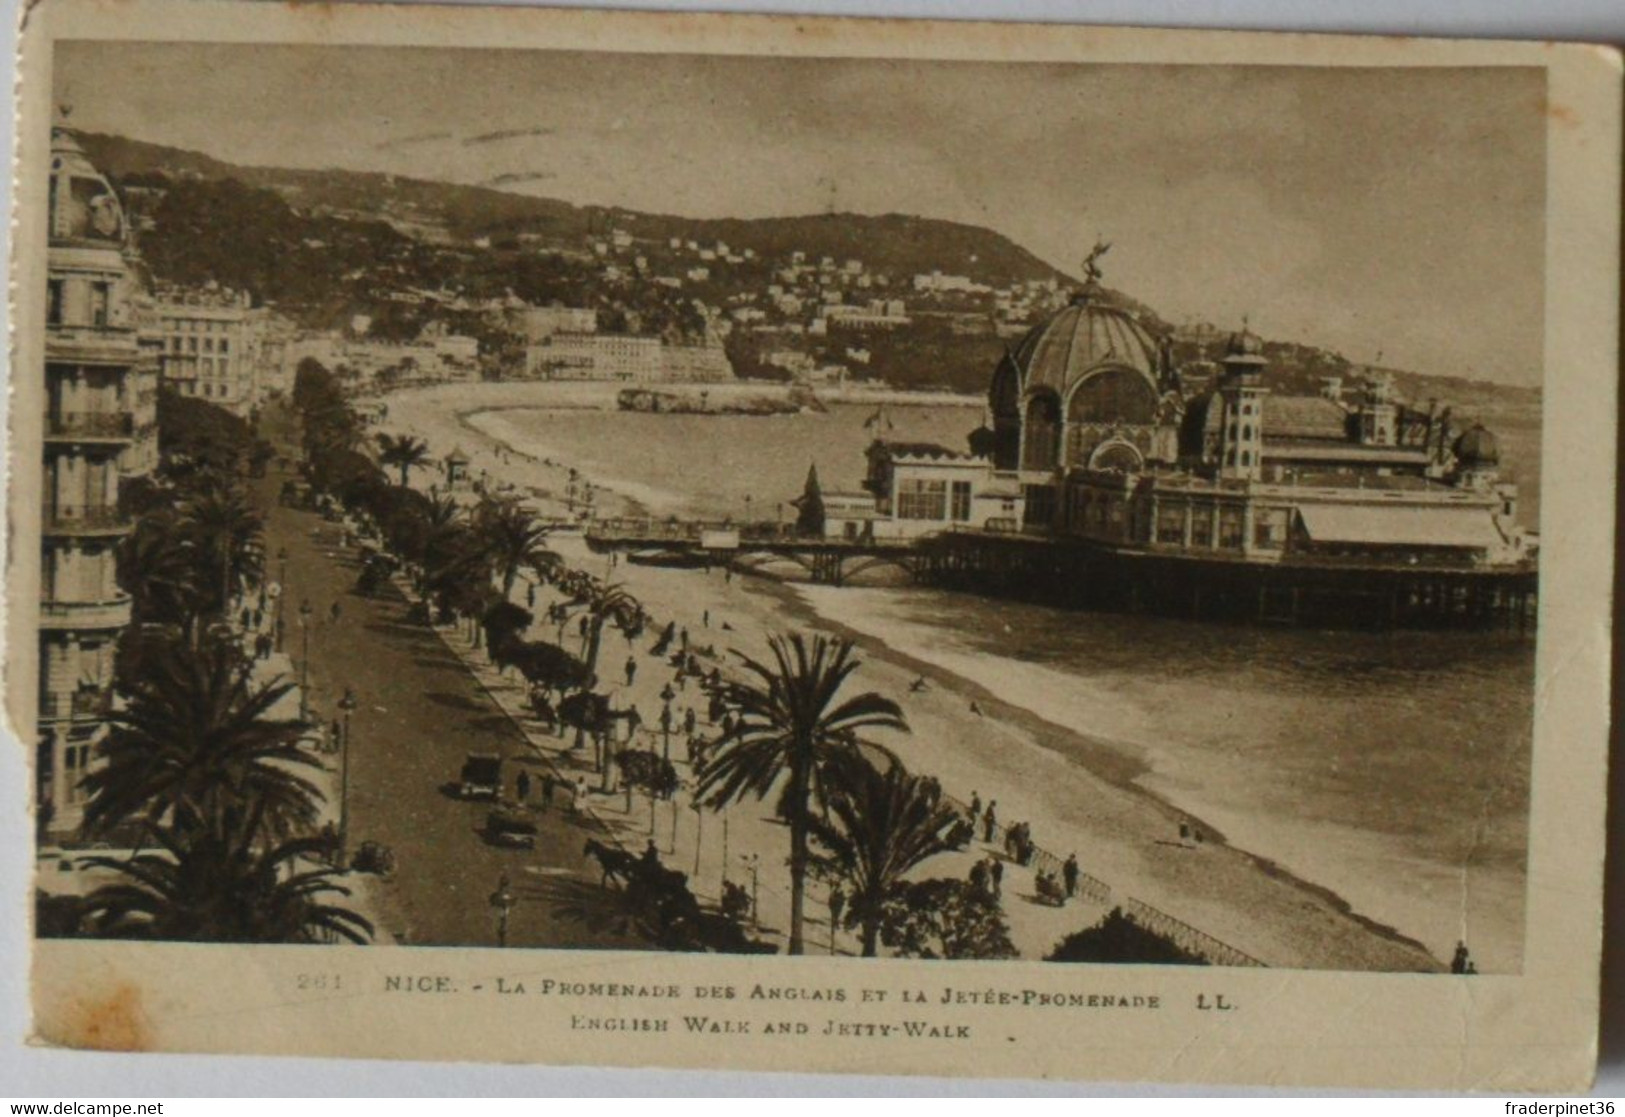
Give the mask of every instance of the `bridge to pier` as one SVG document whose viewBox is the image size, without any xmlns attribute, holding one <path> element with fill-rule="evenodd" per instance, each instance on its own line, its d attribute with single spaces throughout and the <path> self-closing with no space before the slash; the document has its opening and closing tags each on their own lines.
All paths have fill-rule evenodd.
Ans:
<svg viewBox="0 0 1625 1117">
<path fill-rule="evenodd" d="M 593 552 L 657 552 L 699 564 L 730 565 L 748 571 L 784 561 L 804 569 L 816 583 L 839 586 L 849 578 L 870 569 L 889 565 L 917 577 L 919 548 L 912 540 L 843 539 L 801 535 L 794 524 L 773 521 L 691 520 L 622 517 L 592 520 L 584 530 L 584 540 Z"/>
</svg>

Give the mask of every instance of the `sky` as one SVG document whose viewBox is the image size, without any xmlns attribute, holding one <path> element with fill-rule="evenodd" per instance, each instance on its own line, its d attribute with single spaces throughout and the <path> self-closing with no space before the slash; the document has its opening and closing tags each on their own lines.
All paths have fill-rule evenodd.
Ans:
<svg viewBox="0 0 1625 1117">
<path fill-rule="evenodd" d="M 823 212 L 906 213 L 989 226 L 1072 275 L 1098 236 L 1112 242 L 1104 279 L 1176 322 L 1248 323 L 1263 336 L 1325 345 L 1358 362 L 1532 385 L 1542 378 L 1545 168 L 1544 73 L 1538 69 L 1350 69 L 921 62 L 410 48 L 251 47 L 202 44 L 68 43 L 59 47 L 53 82 L 76 127 L 191 149 L 238 164 L 379 171 L 692 217 L 759 217 Z"/>
</svg>

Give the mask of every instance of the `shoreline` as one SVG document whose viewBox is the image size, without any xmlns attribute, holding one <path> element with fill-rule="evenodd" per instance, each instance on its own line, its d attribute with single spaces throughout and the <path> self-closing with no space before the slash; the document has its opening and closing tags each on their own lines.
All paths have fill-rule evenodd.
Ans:
<svg viewBox="0 0 1625 1117">
<path fill-rule="evenodd" d="M 1080 730 L 1060 725 L 1033 711 L 1001 699 L 982 684 L 924 660 L 919 659 L 868 634 L 820 614 L 795 593 L 793 587 L 768 575 L 760 579 L 773 587 L 764 592 L 779 599 L 784 611 L 800 622 L 848 639 L 869 656 L 883 656 L 961 692 L 971 693 L 983 705 L 1027 729 L 1039 747 L 1053 752 L 1042 740 L 1048 734 L 1059 734 L 1079 746 L 1078 751 L 1089 756 L 1089 770 L 1127 794 L 1140 796 L 1174 825 L 1187 820 L 1201 825 L 1207 843 L 1246 859 L 1259 872 L 1313 895 L 1366 930 L 1405 948 L 1432 955 L 1423 943 L 1392 926 L 1356 911 L 1348 900 L 1333 889 L 1300 876 L 1273 859 L 1232 844 L 1219 828 L 1137 781 L 1153 770 L 1151 766 L 1123 754 L 1111 745 Z"/>
<path fill-rule="evenodd" d="M 1272 858 L 1230 845 L 1218 828 L 1139 782 L 1151 767 L 1103 740 L 1045 719 L 1042 714 L 996 697 L 980 684 L 822 614 L 789 583 L 770 577 L 740 581 L 757 606 L 750 629 L 770 631 L 786 627 L 784 620 L 853 639 L 865 653 L 865 685 L 907 697 L 917 735 L 909 741 L 910 767 L 941 777 L 948 793 L 967 799 L 972 788 L 1002 792 L 1001 821 L 1029 817 L 1039 845 L 1060 857 L 1072 847 L 1086 854 L 1085 869 L 1110 881 L 1122 894 L 1142 900 L 1273 964 L 1299 968 L 1417 970 L 1442 969 L 1438 956 L 1394 926 L 1362 914 L 1338 891 L 1296 874 Z M 490 462 L 489 477 L 562 512 L 562 482 L 571 467 L 547 450 L 526 449 L 469 421 L 482 412 L 543 407 L 535 402 L 487 403 L 436 411 L 434 449 L 447 431 L 475 446 L 470 456 Z M 682 570 L 679 593 L 650 593 L 646 575 L 632 573 L 633 591 L 657 614 L 698 615 L 701 604 L 718 602 L 702 573 Z M 1195 853 L 1170 840 L 1180 821 L 1192 821 L 1214 839 Z M 923 675 L 935 682 L 930 702 L 906 693 L 909 680 Z M 1010 807 L 1035 786 L 1065 801 Z M 953 742 L 945 752 L 919 756 L 921 736 Z M 609 481 L 600 491 L 641 510 L 642 504 Z M 965 716 L 964 703 L 975 701 L 987 708 L 985 722 Z M 737 609 L 740 598 L 731 594 L 723 610 Z M 990 731 L 1010 748 L 990 747 Z M 934 707 L 918 720 L 912 706 Z M 731 640 L 736 646 L 747 633 L 737 630 Z"/>
</svg>

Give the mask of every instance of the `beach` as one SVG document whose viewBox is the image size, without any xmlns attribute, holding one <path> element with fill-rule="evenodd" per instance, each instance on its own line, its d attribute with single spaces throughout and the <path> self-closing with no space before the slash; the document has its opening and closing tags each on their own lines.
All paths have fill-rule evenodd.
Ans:
<svg viewBox="0 0 1625 1117">
<path fill-rule="evenodd" d="M 670 619 L 725 650 L 762 654 L 768 634 L 794 628 L 848 635 L 863 651 L 862 685 L 900 700 L 914 732 L 884 741 L 914 770 L 935 776 L 958 799 L 996 799 L 1001 822 L 1027 821 L 1039 846 L 1060 857 L 1075 852 L 1086 873 L 1274 967 L 1399 970 L 1438 969 L 1456 938 L 1468 935 L 1482 971 L 1515 972 L 1522 963 L 1522 866 L 1518 803 L 1498 804 L 1488 835 L 1453 817 L 1429 835 L 1369 815 L 1381 809 L 1293 749 L 1289 724 L 1258 741 L 1225 741 L 1222 727 L 1239 714 L 1238 686 L 1222 675 L 1180 683 L 1181 702 L 1198 695 L 1212 715 L 1201 739 L 1180 744 L 1157 677 L 1113 662 L 1114 649 L 1134 642 L 1112 618 L 1015 607 L 923 591 L 823 587 L 622 564 L 614 574 L 661 622 Z M 592 479 L 596 513 L 747 513 L 735 495 L 703 491 L 705 471 L 747 468 L 727 458 L 728 439 L 693 446 L 693 459 L 710 463 L 660 482 L 636 456 L 654 452 L 636 438 L 626 452 L 564 425 L 566 409 L 591 416 L 589 423 L 662 416 L 612 416 L 614 385 L 491 384 L 403 392 L 388 397 L 384 427 L 426 438 L 437 459 L 456 445 L 470 458 L 470 473 L 528 498 L 545 511 L 564 512 L 574 480 Z M 1084 925 L 1080 910 L 1037 908 L 1019 897 L 1005 901 L 1024 951 Z M 1528 760 L 1487 730 L 1467 736 L 1485 742 L 1472 770 L 1516 800 Z M 863 433 L 864 411 L 835 407 L 828 425 L 830 485 L 853 485 L 863 462 L 847 460 L 850 444 Z M 960 400 L 910 415 L 909 401 L 886 402 L 901 429 L 948 433 L 974 427 L 978 413 Z M 1397 684 L 1379 671 L 1361 673 L 1366 689 L 1334 695 L 1315 730 L 1329 737 L 1361 716 L 1361 704 Z M 1053 663 L 1010 659 L 999 642 L 999 616 L 1035 631 L 1051 625 Z M 608 559 L 587 554 L 576 537 L 558 536 L 557 545 L 569 560 L 603 577 Z M 1279 813 L 1256 811 L 1261 774 L 1280 773 Z M 771 518 L 795 492 L 777 485 L 760 498 L 753 518 Z M 1458 843 L 1501 851 L 1449 871 Z M 804 474 L 807 465 L 789 451 L 768 470 L 774 478 Z M 1175 629 L 1149 634 L 1176 649 L 1194 634 Z M 682 417 L 697 423 L 780 423 L 781 419 Z M 1419 763 L 1409 752 L 1392 763 L 1400 784 Z M 1182 822 L 1203 834 L 1201 843 L 1179 841 Z M 1414 649 L 1419 663 L 1438 657 L 1436 647 Z M 944 857 L 928 875 L 962 869 Z M 1385 760 L 1351 756 L 1350 771 Z M 1093 635 L 1101 646 L 1081 657 L 1078 648 Z M 1347 662 L 1327 662 L 1326 672 L 1348 674 Z M 1190 669 L 1169 659 L 1167 670 L 1182 675 Z M 1380 658 L 1383 648 L 1348 652 Z M 776 428 L 801 439 L 804 428 Z"/>
</svg>

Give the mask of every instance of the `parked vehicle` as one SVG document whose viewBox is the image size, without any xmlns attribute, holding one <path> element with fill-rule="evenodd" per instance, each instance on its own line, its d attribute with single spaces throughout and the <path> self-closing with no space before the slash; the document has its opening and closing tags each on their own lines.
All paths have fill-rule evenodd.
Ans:
<svg viewBox="0 0 1625 1117">
<path fill-rule="evenodd" d="M 520 807 L 498 806 L 488 813 L 484 838 L 490 843 L 514 848 L 533 849 L 538 831 L 536 823 L 527 811 Z"/>
<path fill-rule="evenodd" d="M 502 785 L 501 769 L 502 763 L 500 755 L 495 753 L 468 753 L 459 776 L 459 792 L 463 799 L 498 799 Z"/>
</svg>

